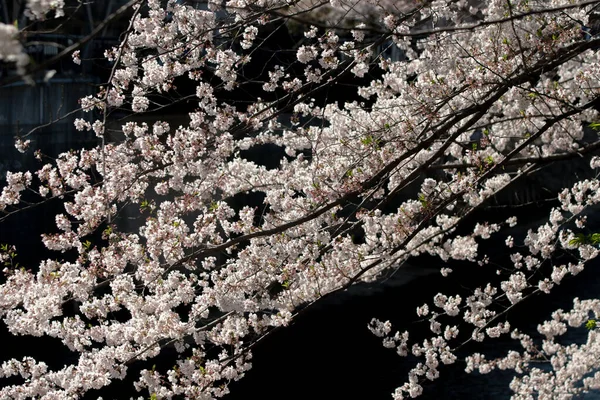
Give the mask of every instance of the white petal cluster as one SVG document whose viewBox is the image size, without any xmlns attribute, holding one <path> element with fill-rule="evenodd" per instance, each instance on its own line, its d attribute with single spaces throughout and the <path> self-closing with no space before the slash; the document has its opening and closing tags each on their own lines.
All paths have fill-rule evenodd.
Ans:
<svg viewBox="0 0 600 400">
<path fill-rule="evenodd" d="M 18 39 L 19 31 L 14 25 L 0 23 L 0 61 L 11 63 L 15 63 L 18 70 L 23 71 L 25 66 L 29 63 L 29 59 Z"/>
<path fill-rule="evenodd" d="M 408 332 L 394 332 L 391 322 L 373 319 L 367 328 L 389 349 L 418 359 L 393 398 L 417 397 L 443 372 L 442 365 L 456 362 L 463 343 L 511 337 L 524 348 L 494 360 L 481 353 L 466 355 L 466 371 L 484 373 L 508 368 L 517 374 L 511 385 L 516 398 L 566 398 L 600 387 L 598 332 L 591 328 L 585 343 L 565 345 L 556 338 L 600 316 L 598 300 L 576 300 L 572 311 L 559 310 L 538 328 L 539 339 L 511 329 L 511 312 L 536 293 L 550 293 L 599 254 L 593 215 L 600 200 L 597 148 L 599 59 L 598 38 L 590 34 L 591 7 L 564 0 L 512 2 L 355 0 L 313 3 L 276 0 L 209 2 L 205 8 L 193 2 L 151 0 L 131 5 L 129 28 L 104 54 L 111 67 L 110 81 L 80 100 L 82 115 L 71 114 L 75 129 L 101 137 L 99 146 L 62 153 L 34 171 L 10 171 L 3 175 L 0 200 L 1 219 L 59 198 L 63 208 L 54 215 L 55 227 L 40 239 L 57 256 L 20 269 L 14 247 L 0 243 L 0 260 L 5 266 L 0 286 L 0 318 L 12 335 L 50 336 L 78 356 L 56 369 L 30 357 L 9 359 L 0 366 L 0 379 L 21 376 L 20 384 L 0 385 L 0 398 L 76 399 L 134 373 L 135 387 L 151 398 L 209 399 L 222 397 L 250 367 L 252 346 L 270 332 L 293 323 L 299 310 L 351 285 L 404 273 L 403 265 L 427 257 L 444 276 L 460 277 L 466 267 L 482 275 L 477 285 L 450 286 L 415 310 L 427 333 L 416 342 Z M 514 216 L 505 219 L 493 210 L 538 201 L 527 182 L 544 176 L 544 166 L 583 159 L 582 167 L 559 183 L 540 178 L 552 204 L 542 222 L 520 217 L 523 235 Z M 29 60 L 22 49 L 32 28 L 0 24 L 0 61 L 22 73 Z M 28 0 L 25 13 L 42 25 L 48 16 L 60 17 L 69 9 L 59 0 Z M 171 370 L 149 368 L 171 345 L 176 353 Z M 295 41 L 293 48 L 273 50 L 271 40 L 285 30 Z M 186 103 L 184 115 L 167 119 L 160 112 L 173 101 Z M 15 146 L 22 151 L 36 143 L 22 135 Z M 497 242 L 504 257 L 484 253 Z M 541 356 L 551 368 L 535 367 Z M 125 121 L 114 117 L 129 110 Z M 144 365 L 132 373 L 132 362 Z"/>
<path fill-rule="evenodd" d="M 64 11 L 63 9 L 65 5 L 64 0 L 27 0 L 26 9 L 25 14 L 33 19 L 45 19 L 48 13 L 53 12 L 54 18 L 58 18 L 64 16 Z"/>
</svg>

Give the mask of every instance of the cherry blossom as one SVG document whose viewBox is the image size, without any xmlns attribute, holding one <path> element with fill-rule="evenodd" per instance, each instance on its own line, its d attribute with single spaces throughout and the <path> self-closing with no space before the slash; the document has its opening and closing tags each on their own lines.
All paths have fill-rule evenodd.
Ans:
<svg viewBox="0 0 600 400">
<path fill-rule="evenodd" d="M 511 311 L 537 293 L 546 294 L 581 271 L 598 255 L 598 239 L 587 217 L 600 201 L 597 147 L 600 97 L 597 16 L 598 1 L 421 1 L 284 2 L 279 0 L 210 2 L 205 9 L 189 1 L 133 1 L 123 6 L 129 18 L 117 45 L 103 51 L 110 68 L 109 80 L 79 101 L 81 109 L 70 120 L 77 131 L 93 131 L 99 144 L 91 149 L 74 149 L 42 164 L 36 171 L 8 171 L 0 193 L 0 221 L 57 197 L 63 209 L 54 216 L 55 229 L 43 235 L 40 241 L 58 256 L 21 269 L 13 265 L 16 252 L 7 243 L 0 254 L 5 278 L 0 287 L 0 317 L 11 334 L 54 337 L 77 357 L 56 370 L 30 357 L 9 359 L 0 366 L 0 379 L 19 376 L 19 383 L 0 388 L 0 398 L 74 399 L 128 377 L 145 398 L 220 398 L 251 368 L 253 346 L 273 331 L 290 325 L 300 311 L 358 282 L 376 282 L 422 254 L 439 258 L 441 275 L 454 277 L 459 263 L 472 263 L 499 273 L 469 291 L 441 293 L 421 302 L 414 317 L 430 329 L 425 337 L 415 337 L 375 318 L 367 326 L 385 347 L 419 359 L 392 395 L 396 399 L 420 396 L 441 373 L 440 366 L 455 363 L 465 344 L 510 337 L 524 349 L 493 360 L 478 352 L 466 357 L 466 372 L 492 373 L 496 369 L 514 370 L 513 398 L 566 398 L 600 388 L 598 330 L 590 328 L 585 344 L 564 345 L 555 338 L 600 317 L 598 299 L 574 300 L 572 311 L 558 310 L 533 333 L 523 333 L 510 326 Z M 585 158 L 587 173 L 557 187 L 546 188 L 553 202 L 543 221 L 525 225 L 513 215 L 499 221 L 496 215 L 470 218 L 488 206 L 514 196 L 511 190 L 548 164 Z M 28 61 L 21 42 L 30 30 L 0 23 L 0 60 L 22 75 Z M 40 24 L 69 12 L 62 1 L 27 1 L 25 15 Z M 293 48 L 273 51 L 268 39 L 284 27 L 297 43 Z M 194 104 L 176 124 L 167 118 L 162 109 L 180 101 Z M 278 148 L 282 154 L 273 164 L 250 155 L 264 148 Z M 176 350 L 169 369 L 151 367 L 170 345 Z M 25 154 L 36 144 L 24 135 L 14 145 Z M 501 262 L 486 250 L 497 243 L 506 256 Z M 74 47 L 69 55 L 79 65 L 84 53 Z M 129 366 L 136 361 L 145 366 L 132 378 Z M 549 369 L 536 368 L 533 360 L 548 363 Z M 267 62 L 260 59 L 265 53 L 276 54 Z M 352 95 L 336 93 L 352 86 Z M 61 262 L 63 252 L 74 256 Z"/>
</svg>

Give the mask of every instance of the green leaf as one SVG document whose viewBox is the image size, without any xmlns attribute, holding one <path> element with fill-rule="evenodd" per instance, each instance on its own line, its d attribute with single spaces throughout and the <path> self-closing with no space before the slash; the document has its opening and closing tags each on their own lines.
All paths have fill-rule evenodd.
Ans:
<svg viewBox="0 0 600 400">
<path fill-rule="evenodd" d="M 600 244 L 600 233 L 595 233 L 588 236 L 588 240 L 590 243 L 595 245 Z"/>
<path fill-rule="evenodd" d="M 380 140 L 371 135 L 367 135 L 367 136 L 361 139 L 361 143 L 365 146 L 369 146 L 373 145 L 375 148 L 379 148 L 380 144 Z"/>
<path fill-rule="evenodd" d="M 585 327 L 589 330 L 594 329 L 597 325 L 597 321 L 593 319 L 591 319 L 587 321 Z"/>
<path fill-rule="evenodd" d="M 103 235 L 108 236 L 113 232 L 111 226 L 109 226 L 103 231 Z"/>
<path fill-rule="evenodd" d="M 569 245 L 573 246 L 577 246 L 586 243 L 586 237 L 584 234 L 580 233 L 577 233 L 574 238 L 569 241 Z"/>
<path fill-rule="evenodd" d="M 420 193 L 418 197 L 418 199 L 424 209 L 425 208 L 428 206 L 428 202 L 424 194 Z"/>
<path fill-rule="evenodd" d="M 595 122 L 590 124 L 589 123 L 589 127 L 597 131 L 598 130 L 600 130 L 600 122 Z"/>
</svg>

